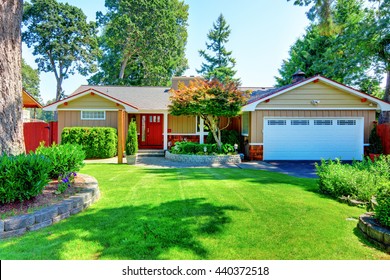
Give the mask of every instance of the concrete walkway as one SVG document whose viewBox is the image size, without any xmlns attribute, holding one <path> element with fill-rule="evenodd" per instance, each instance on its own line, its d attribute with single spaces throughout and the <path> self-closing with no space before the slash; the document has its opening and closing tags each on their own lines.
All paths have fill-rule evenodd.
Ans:
<svg viewBox="0 0 390 280">
<path fill-rule="evenodd" d="M 258 161 L 243 162 L 239 164 L 201 164 L 189 163 L 175 162 L 168 160 L 163 157 L 137 156 L 136 166 L 148 167 L 149 168 L 231 168 L 250 169 L 277 172 L 297 177 L 308 178 L 317 178 L 315 170 L 314 162 L 310 161 L 274 161 L 270 162 Z M 117 164 L 117 157 L 114 158 L 85 160 L 85 163 L 94 163 Z M 123 162 L 126 163 L 126 159 L 124 158 Z"/>
</svg>

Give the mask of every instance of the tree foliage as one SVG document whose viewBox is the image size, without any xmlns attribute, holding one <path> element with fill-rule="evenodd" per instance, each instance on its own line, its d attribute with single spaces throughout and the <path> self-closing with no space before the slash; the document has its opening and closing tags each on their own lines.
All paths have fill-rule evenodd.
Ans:
<svg viewBox="0 0 390 280">
<path fill-rule="evenodd" d="M 231 58 L 232 52 L 231 51 L 227 51 L 225 45 L 228 41 L 231 30 L 225 19 L 221 13 L 220 15 L 215 23 L 213 23 L 213 28 L 208 32 L 207 36 L 209 43 L 206 42 L 206 50 L 200 50 L 199 52 L 200 56 L 204 58 L 207 62 L 202 63 L 200 70 L 196 71 L 203 76 L 207 80 L 217 79 L 222 82 L 233 80 L 236 73 L 237 72 L 233 69 L 237 61 L 232 57 Z M 211 54 L 207 52 L 210 50 Z"/>
<path fill-rule="evenodd" d="M 220 117 L 226 117 L 230 118 L 236 116 L 240 113 L 242 107 L 247 101 L 249 97 L 249 93 L 238 90 L 237 83 L 230 81 L 231 82 L 222 83 L 215 79 L 211 81 L 200 79 L 195 79 L 187 86 L 182 83 L 179 83 L 179 90 L 172 90 L 170 99 L 172 103 L 169 108 L 170 113 L 173 115 L 184 115 L 197 116 L 203 119 L 205 123 L 209 128 L 219 148 L 221 148 L 221 134 L 220 121 Z"/>
<path fill-rule="evenodd" d="M 342 67 L 355 75 L 352 79 L 345 79 L 341 77 L 342 82 L 349 84 L 358 84 L 361 90 L 383 97 L 385 101 L 390 102 L 390 0 L 370 0 L 366 1 L 358 0 L 334 0 L 330 1 L 320 0 L 294 0 L 294 5 L 312 5 L 308 15 L 309 19 L 314 20 L 315 15 L 321 15 L 321 8 L 328 5 L 330 11 L 329 15 L 334 21 L 338 17 L 343 16 L 345 20 L 341 25 L 336 22 L 337 28 L 332 30 L 330 26 L 320 24 L 319 28 L 328 29 L 323 35 L 332 35 L 336 36 L 332 43 L 332 36 L 329 36 L 329 41 L 333 47 L 331 51 L 337 53 L 342 53 L 342 64 L 334 60 L 330 60 L 332 67 Z M 390 112 L 382 112 L 379 120 L 381 123 L 390 122 Z M 386 75 L 386 84 L 384 92 L 379 90 L 379 81 Z M 356 7 L 360 8 L 357 14 Z M 367 5 L 371 1 L 371 6 Z M 337 55 L 334 59 L 339 59 Z M 312 25 L 317 24 L 313 21 Z M 365 15 L 362 17 L 358 15 Z M 364 72 L 363 76 L 360 75 Z"/>
<path fill-rule="evenodd" d="M 369 38 L 363 34 L 366 29 L 365 25 L 374 22 L 373 13 L 364 9 L 362 0 L 338 0 L 332 11 L 332 15 L 334 22 L 338 27 L 338 32 L 331 34 L 323 34 L 318 24 L 313 23 L 306 29 L 306 33 L 302 38 L 298 39 L 290 49 L 289 54 L 289 59 L 284 61 L 279 71 L 280 77 L 276 77 L 277 85 L 285 85 L 290 83 L 292 74 L 298 69 L 302 70 L 309 76 L 320 74 L 344 84 L 350 85 L 368 93 L 376 95 L 381 95 L 380 82 L 382 78 L 381 71 L 379 71 L 372 55 L 367 53 Z"/>
<path fill-rule="evenodd" d="M 40 82 L 39 71 L 38 69 L 34 69 L 29 65 L 26 63 L 24 59 L 22 59 L 22 84 L 24 89 L 36 99 L 39 100 L 40 98 L 39 84 Z"/>
<path fill-rule="evenodd" d="M 106 14 L 98 13 L 98 21 L 104 32 L 98 41 L 103 52 L 103 56 L 99 60 L 99 72 L 88 80 L 91 84 L 137 85 L 160 86 L 169 85 L 172 75 L 181 75 L 187 67 L 187 61 L 185 57 L 185 48 L 187 37 L 188 6 L 181 0 L 106 0 L 105 5 L 108 10 Z"/>
<path fill-rule="evenodd" d="M 62 86 L 62 81 L 77 72 L 84 76 L 94 71 L 95 66 L 94 63 L 98 54 L 96 31 L 96 24 L 93 22 L 88 23 L 85 14 L 78 8 L 65 3 L 59 3 L 55 0 L 31 0 L 31 3 L 26 2 L 24 6 L 23 23 L 26 28 L 22 35 L 23 40 L 29 47 L 33 47 L 33 54 L 38 57 L 36 60 L 39 70 L 45 72 L 53 72 L 57 81 L 56 96 L 56 100 L 60 100 L 63 95 Z"/>
</svg>

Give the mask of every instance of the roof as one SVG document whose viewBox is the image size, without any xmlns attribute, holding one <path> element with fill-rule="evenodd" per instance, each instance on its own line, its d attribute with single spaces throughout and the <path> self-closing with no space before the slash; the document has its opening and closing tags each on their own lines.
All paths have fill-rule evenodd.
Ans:
<svg viewBox="0 0 390 280">
<path fill-rule="evenodd" d="M 143 87 L 121 86 L 102 86 L 82 85 L 68 97 L 64 99 L 51 104 L 45 107 L 45 110 L 56 110 L 58 106 L 64 103 L 85 95 L 92 91 L 97 94 L 114 102 L 116 102 L 124 106 L 127 112 L 162 110 L 167 110 L 167 108 L 170 103 L 169 99 L 170 95 L 168 87 Z"/>
<path fill-rule="evenodd" d="M 22 90 L 23 94 L 22 93 L 23 101 L 23 107 L 26 108 L 42 108 L 42 105 L 30 94 L 25 90 L 24 89 Z"/>
<path fill-rule="evenodd" d="M 269 99 L 285 93 L 302 86 L 315 81 L 320 81 L 356 96 L 367 99 L 378 104 L 382 111 L 390 111 L 390 103 L 375 97 L 371 95 L 367 94 L 335 81 L 319 75 L 311 77 L 295 83 L 276 88 L 272 88 L 265 90 L 259 90 L 252 92 L 247 104 L 243 107 L 243 111 L 254 111 L 258 104 Z"/>
</svg>

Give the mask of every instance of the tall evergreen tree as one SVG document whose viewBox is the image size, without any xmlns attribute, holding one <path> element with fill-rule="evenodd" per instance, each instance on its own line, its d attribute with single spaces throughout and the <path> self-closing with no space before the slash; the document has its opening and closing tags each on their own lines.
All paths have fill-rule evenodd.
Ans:
<svg viewBox="0 0 390 280">
<path fill-rule="evenodd" d="M 102 35 L 99 39 L 99 45 L 104 54 L 98 61 L 100 71 L 87 81 L 91 84 L 106 85 L 108 84 L 117 85 L 168 86 L 173 75 L 181 75 L 187 67 L 187 61 L 185 57 L 185 47 L 187 40 L 188 5 L 181 0 L 106 0 L 105 5 L 108 10 L 106 14 L 98 13 L 98 22 L 103 31 Z"/>
<path fill-rule="evenodd" d="M 232 51 L 227 51 L 225 45 L 229 40 L 229 36 L 231 32 L 230 26 L 227 23 L 223 15 L 221 13 L 220 15 L 215 23 L 213 23 L 213 28 L 208 32 L 207 36 L 209 43 L 206 42 L 206 50 L 200 50 L 199 52 L 200 56 L 204 58 L 207 62 L 202 63 L 200 70 L 196 71 L 208 80 L 217 79 L 221 82 L 234 81 L 239 82 L 238 79 L 234 79 L 234 75 L 236 74 L 236 70 L 233 69 L 237 61 L 232 57 Z M 210 50 L 211 54 L 207 52 Z"/>
<path fill-rule="evenodd" d="M 33 47 L 33 54 L 39 56 L 36 60 L 39 71 L 49 72 L 53 72 L 57 81 L 56 96 L 56 100 L 63 98 L 62 81 L 77 72 L 85 76 L 95 71 L 95 61 L 98 54 L 96 31 L 96 24 L 93 22 L 87 22 L 86 16 L 81 9 L 70 5 L 66 3 L 59 3 L 55 0 L 32 0 L 31 3 L 26 2 L 24 5 L 23 23 L 26 28 L 22 35 L 23 40 L 29 47 Z"/>
</svg>

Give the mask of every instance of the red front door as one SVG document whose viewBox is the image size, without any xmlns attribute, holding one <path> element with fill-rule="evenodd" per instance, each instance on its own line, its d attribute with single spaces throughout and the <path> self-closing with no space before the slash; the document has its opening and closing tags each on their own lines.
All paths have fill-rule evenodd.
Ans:
<svg viewBox="0 0 390 280">
<path fill-rule="evenodd" d="M 139 145 L 142 150 L 142 148 L 151 149 L 163 149 L 163 114 L 141 114 L 141 129 Z"/>
</svg>

